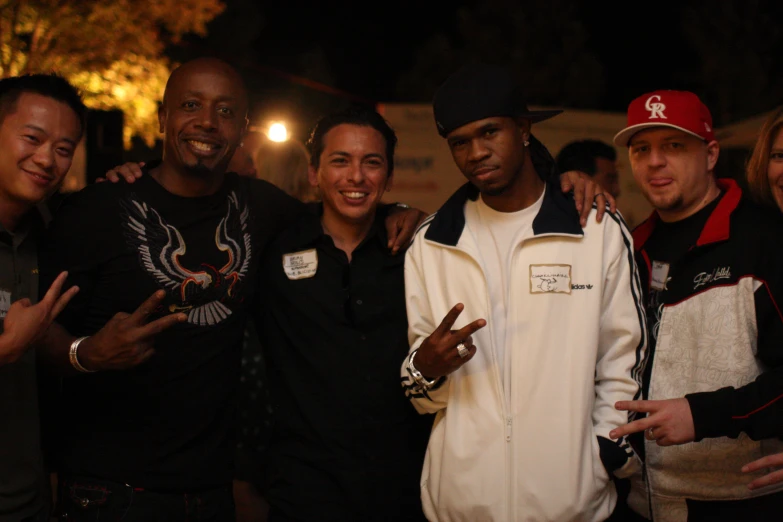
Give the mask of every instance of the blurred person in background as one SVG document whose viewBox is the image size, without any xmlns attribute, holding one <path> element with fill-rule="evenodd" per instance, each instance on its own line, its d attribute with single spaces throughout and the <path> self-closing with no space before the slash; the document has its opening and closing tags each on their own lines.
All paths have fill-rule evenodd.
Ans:
<svg viewBox="0 0 783 522">
<path fill-rule="evenodd" d="M 304 202 L 313 202 L 319 200 L 317 190 L 308 182 L 308 173 L 309 155 L 304 145 L 296 140 L 288 140 L 284 142 L 275 142 L 266 138 L 262 138 L 254 154 L 255 166 L 258 178 L 268 181 L 292 196 Z"/>
<path fill-rule="evenodd" d="M 746 164 L 746 177 L 750 195 L 759 203 L 770 206 L 774 205 L 783 212 L 783 131 L 783 106 L 771 113 L 763 125 L 751 156 Z M 756 479 L 748 485 L 750 489 L 756 489 L 783 482 L 783 453 L 777 453 L 754 461 L 743 467 L 742 472 L 749 473 L 770 467 L 769 473 Z M 777 400 L 771 411 L 779 419 L 774 423 L 782 428 L 779 436 L 783 436 L 783 400 Z M 779 399 L 783 399 L 783 388 L 780 395 Z"/>
<path fill-rule="evenodd" d="M 783 107 L 780 107 L 771 114 L 763 125 L 751 156 L 746 164 L 746 176 L 750 195 L 760 203 L 768 205 L 776 205 L 783 212 L 783 131 Z"/>
<path fill-rule="evenodd" d="M 559 172 L 579 171 L 588 175 L 615 199 L 619 197 L 621 191 L 617 163 L 617 152 L 613 146 L 599 140 L 591 139 L 570 142 L 564 146 L 555 158 Z"/>
<path fill-rule="evenodd" d="M 244 176 L 253 178 L 257 177 L 257 171 L 252 156 L 243 143 L 235 152 L 228 166 L 228 171 L 235 172 L 241 176 Z"/>
</svg>

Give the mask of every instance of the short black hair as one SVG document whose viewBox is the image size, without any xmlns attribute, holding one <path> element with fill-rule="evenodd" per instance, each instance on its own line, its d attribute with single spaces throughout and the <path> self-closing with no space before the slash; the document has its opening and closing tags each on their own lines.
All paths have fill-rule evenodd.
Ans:
<svg viewBox="0 0 783 522">
<path fill-rule="evenodd" d="M 0 80 L 0 125 L 7 116 L 15 111 L 17 102 L 23 93 L 31 93 L 51 98 L 68 106 L 76 113 L 80 123 L 80 136 L 84 134 L 87 110 L 77 89 L 62 77 L 56 74 L 29 74 L 20 76 L 11 77 Z"/>
<path fill-rule="evenodd" d="M 320 119 L 314 127 L 306 144 L 310 157 L 310 165 L 316 169 L 320 166 L 320 157 L 325 147 L 324 138 L 328 131 L 341 124 L 348 124 L 371 127 L 379 132 L 385 138 L 388 170 L 388 176 L 392 176 L 394 165 L 394 153 L 397 142 L 397 137 L 394 131 L 387 121 L 376 111 L 367 107 L 356 105 L 330 114 Z"/>
<path fill-rule="evenodd" d="M 557 155 L 556 160 L 558 171 L 561 173 L 573 170 L 580 171 L 592 176 L 596 175 L 596 158 L 603 158 L 612 161 L 616 161 L 617 157 L 617 153 L 613 146 L 599 140 L 589 139 L 571 142 L 564 146 Z"/>
</svg>

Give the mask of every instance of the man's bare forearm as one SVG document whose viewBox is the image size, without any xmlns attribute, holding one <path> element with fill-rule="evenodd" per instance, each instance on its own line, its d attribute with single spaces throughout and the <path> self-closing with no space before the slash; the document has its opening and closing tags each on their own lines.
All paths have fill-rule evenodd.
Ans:
<svg viewBox="0 0 783 522">
<path fill-rule="evenodd" d="M 76 338 L 56 322 L 52 322 L 46 332 L 37 343 L 37 358 L 39 362 L 53 371 L 65 375 L 76 375 L 80 373 L 71 365 L 69 358 L 69 352 L 71 344 Z"/>
</svg>

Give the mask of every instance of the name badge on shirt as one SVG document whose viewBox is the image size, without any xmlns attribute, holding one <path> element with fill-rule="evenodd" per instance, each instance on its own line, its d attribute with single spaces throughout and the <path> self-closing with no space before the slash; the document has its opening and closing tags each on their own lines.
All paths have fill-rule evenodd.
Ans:
<svg viewBox="0 0 783 522">
<path fill-rule="evenodd" d="M 530 264 L 530 293 L 560 293 L 571 294 L 571 265 L 561 264 Z"/>
<path fill-rule="evenodd" d="M 314 249 L 283 255 L 283 268 L 289 280 L 295 280 L 313 277 L 316 273 L 318 264 L 318 258 L 316 249 Z"/>
<path fill-rule="evenodd" d="M 4 319 L 10 307 L 11 303 L 11 292 L 0 288 L 0 319 Z"/>
<path fill-rule="evenodd" d="M 669 279 L 668 275 L 670 264 L 658 261 L 653 261 L 651 269 L 651 281 L 650 285 L 652 289 L 660 291 L 667 289 L 666 285 Z"/>
</svg>

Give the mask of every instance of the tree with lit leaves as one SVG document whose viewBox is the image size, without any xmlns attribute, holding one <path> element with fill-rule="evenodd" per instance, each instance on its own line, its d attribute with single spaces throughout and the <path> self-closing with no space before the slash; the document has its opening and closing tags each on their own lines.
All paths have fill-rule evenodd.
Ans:
<svg viewBox="0 0 783 522">
<path fill-rule="evenodd" d="M 101 109 L 121 109 L 125 115 L 125 139 L 128 144 L 132 135 L 139 135 L 149 144 L 153 143 L 157 133 L 156 116 L 157 104 L 172 66 L 163 54 L 166 45 L 178 42 L 187 33 L 206 34 L 206 24 L 223 11 L 225 5 L 219 0 L 0 0 L 0 78 L 29 73 L 56 72 L 64 76 L 81 90 L 89 107 Z"/>
</svg>

